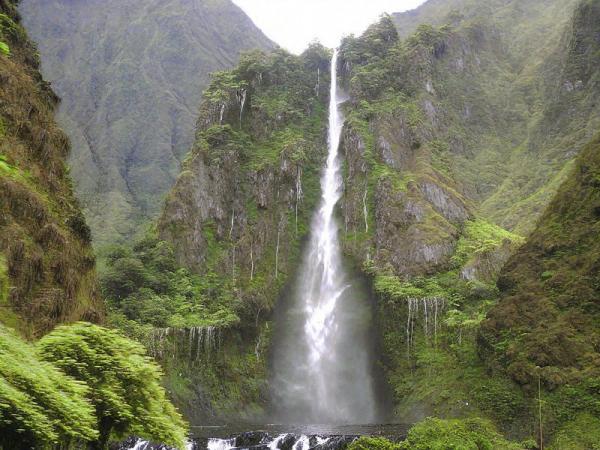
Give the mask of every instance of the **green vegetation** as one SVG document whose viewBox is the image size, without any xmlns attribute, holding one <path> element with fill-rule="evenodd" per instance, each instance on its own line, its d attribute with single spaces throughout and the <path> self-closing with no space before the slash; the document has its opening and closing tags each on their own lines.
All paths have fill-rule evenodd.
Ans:
<svg viewBox="0 0 600 450">
<path fill-rule="evenodd" d="M 63 0 L 40 2 L 22 1 L 19 8 L 29 32 L 39 47 L 45 78 L 52 83 L 62 100 L 60 122 L 73 144 L 70 166 L 78 196 L 81 200 L 94 237 L 94 248 L 104 251 L 103 247 L 141 237 L 136 232 L 158 216 L 165 196 L 178 176 L 181 162 L 192 145 L 202 91 L 208 86 L 211 73 L 235 66 L 241 52 L 253 49 L 270 49 L 275 46 L 252 22 L 242 10 L 229 1 L 203 1 L 191 3 L 180 0 L 134 0 L 130 9 L 123 9 L 120 0 L 109 0 L 102 3 L 69 5 L 69 14 L 63 14 Z M 126 32 L 125 22 L 135 23 L 135 27 Z"/>
<path fill-rule="evenodd" d="M 24 342 L 8 329 L 0 324 L 0 448 L 13 448 L 14 443 L 21 442 L 23 447 L 46 449 L 51 448 L 60 443 L 72 443 L 95 440 L 98 436 L 93 408 L 86 399 L 89 392 L 86 384 L 76 381 L 59 370 L 54 366 L 39 359 L 33 346 Z"/>
<path fill-rule="evenodd" d="M 160 385 L 161 373 L 157 366 L 149 360 L 141 346 L 112 331 L 89 324 L 81 323 L 60 327 L 34 345 L 25 342 L 6 327 L 0 324 L 0 448 L 15 448 L 17 442 L 20 448 L 77 448 L 86 442 L 97 448 L 105 448 L 109 439 L 123 438 L 135 434 L 162 441 L 181 448 L 186 435 L 186 427 L 179 415 L 166 398 L 164 389 Z"/>
<path fill-rule="evenodd" d="M 2 54 L 6 56 L 9 56 L 10 54 L 10 47 L 4 42 L 0 41 L 0 54 Z"/>
<path fill-rule="evenodd" d="M 349 450 L 468 450 L 523 450 L 527 448 L 535 448 L 535 442 L 519 444 L 509 442 L 501 436 L 491 423 L 481 419 L 449 420 L 442 420 L 434 418 L 428 418 L 411 427 L 405 440 L 399 443 L 393 443 L 384 438 L 363 437 L 355 441 L 349 446 Z"/>
<path fill-rule="evenodd" d="M 443 420 L 430 418 L 416 425 L 409 431 L 407 439 L 399 445 L 398 449 L 416 450 L 523 450 L 523 446 L 509 442 L 500 435 L 489 422 L 479 419 L 455 420 Z"/>
<path fill-rule="evenodd" d="M 200 277 L 177 265 L 175 259 L 172 245 L 149 234 L 130 248 L 123 246 L 114 247 L 105 256 L 107 267 L 101 279 L 103 293 L 114 315 L 112 320 L 117 320 L 121 314 L 128 320 L 143 325 L 147 324 L 157 328 L 186 328 L 212 326 L 227 327 L 238 324 L 240 319 L 234 311 L 235 301 L 229 294 L 229 287 L 221 285 L 215 276 Z"/>
<path fill-rule="evenodd" d="M 598 217 L 597 205 L 600 205 L 600 192 L 596 178 L 600 165 L 600 137 L 596 137 L 581 153 L 569 178 L 563 185 L 524 246 L 511 258 L 503 270 L 498 283 L 502 296 L 498 305 L 491 310 L 481 329 L 480 350 L 490 366 L 499 368 L 520 384 L 535 392 L 539 380 L 542 384 L 546 427 L 553 429 L 578 429 L 576 418 L 584 413 L 595 419 L 600 418 L 599 392 L 600 368 L 597 361 L 598 351 L 594 346 L 599 337 L 598 324 L 599 314 L 596 300 L 598 296 Z"/>
<path fill-rule="evenodd" d="M 89 387 L 89 398 L 95 408 L 99 433 L 97 444 L 98 448 L 105 448 L 111 438 L 123 438 L 133 434 L 181 448 L 183 448 L 186 435 L 186 426 L 178 413 L 167 399 L 165 391 L 160 385 L 161 371 L 147 356 L 142 346 L 123 337 L 115 331 L 84 323 L 68 326 L 61 326 L 38 342 L 37 346 L 40 357 L 58 367 L 65 373 Z"/>
<path fill-rule="evenodd" d="M 69 141 L 53 120 L 58 99 L 39 76 L 37 55 L 19 20 L 15 1 L 5 2 L 1 4 L 0 23 L 0 40 L 10 45 L 11 59 L 4 59 L 0 67 L 0 79 L 7 80 L 0 89 L 0 217 L 0 256 L 3 268 L 0 276 L 2 288 L 0 323 L 16 328 L 26 336 L 41 336 L 60 322 L 81 320 L 98 321 L 102 318 L 103 306 L 98 295 L 95 271 L 95 258 L 91 248 L 89 232 L 78 203 L 74 196 L 65 160 L 69 150 Z M 5 294 L 9 286 L 10 295 Z"/>
<path fill-rule="evenodd" d="M 600 419 L 587 413 L 583 413 L 571 418 L 571 421 L 557 432 L 553 439 L 549 450 L 561 450 L 565 449 L 574 450 L 596 450 L 600 449 Z"/>
<path fill-rule="evenodd" d="M 468 221 L 465 225 L 462 235 L 458 242 L 452 261 L 456 266 L 461 267 L 468 263 L 470 258 L 482 257 L 491 253 L 502 247 L 506 243 L 518 246 L 524 242 L 523 238 L 484 220 L 479 219 Z"/>
<path fill-rule="evenodd" d="M 384 438 L 368 437 L 361 437 L 348 446 L 348 450 L 373 450 L 377 449 L 386 450 L 398 450 L 399 446 L 391 442 Z"/>
</svg>

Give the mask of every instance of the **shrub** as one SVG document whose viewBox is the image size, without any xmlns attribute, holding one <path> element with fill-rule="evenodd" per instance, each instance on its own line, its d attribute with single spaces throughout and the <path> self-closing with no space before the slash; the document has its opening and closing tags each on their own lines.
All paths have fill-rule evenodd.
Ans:
<svg viewBox="0 0 600 450">
<path fill-rule="evenodd" d="M 89 392 L 85 384 L 67 376 L 47 362 L 43 362 L 35 357 L 34 349 L 0 324 L 0 448 L 13 448 L 17 442 L 24 448 L 47 449 L 59 444 L 95 440 L 99 435 L 95 429 L 96 421 L 92 405 L 85 398 Z"/>
<path fill-rule="evenodd" d="M 61 326 L 38 342 L 38 354 L 47 361 L 52 363 L 74 378 L 87 383 L 90 388 L 89 397 L 95 408 L 98 419 L 99 438 L 96 442 L 96 448 L 105 448 L 110 437 L 121 438 L 131 434 L 183 448 L 186 434 L 186 425 L 179 414 L 168 400 L 165 391 L 160 384 L 162 374 L 158 366 L 147 357 L 144 349 L 141 345 L 123 337 L 118 332 L 86 323 L 79 323 L 69 326 Z"/>
<path fill-rule="evenodd" d="M 366 437 L 362 437 L 354 442 L 348 447 L 348 450 L 370 450 L 374 449 L 391 450 L 395 450 L 400 449 L 398 445 L 393 443 L 388 440 L 383 438 Z"/>
<path fill-rule="evenodd" d="M 409 450 L 514 450 L 523 449 L 520 445 L 508 442 L 498 433 L 490 423 L 482 419 L 445 420 L 429 418 L 411 428 L 406 440 L 400 444 L 399 448 Z"/>
</svg>

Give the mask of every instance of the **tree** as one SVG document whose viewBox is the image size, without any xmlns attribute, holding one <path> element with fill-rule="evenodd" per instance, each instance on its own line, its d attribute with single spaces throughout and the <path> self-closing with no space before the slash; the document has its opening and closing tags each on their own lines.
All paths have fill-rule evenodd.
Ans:
<svg viewBox="0 0 600 450">
<path fill-rule="evenodd" d="M 122 336 L 116 331 L 85 323 L 79 323 L 72 325 L 59 327 L 38 342 L 38 353 L 44 359 L 52 363 L 74 378 L 87 383 L 90 389 L 89 398 L 95 407 L 98 420 L 99 438 L 94 442 L 97 449 L 105 449 L 111 437 L 122 438 L 128 435 L 135 435 L 181 448 L 183 447 L 186 434 L 186 425 L 179 414 L 168 400 L 164 389 L 160 386 L 161 372 L 158 366 L 147 357 L 144 349 L 141 345 Z"/>
<path fill-rule="evenodd" d="M 0 448 L 32 448 L 41 449 L 52 448 L 59 444 L 63 446 L 97 439 L 96 420 L 93 407 L 86 398 L 89 393 L 86 385 L 69 377 L 51 365 L 36 358 L 34 348 L 26 343 L 5 327 L 0 324 Z"/>
</svg>

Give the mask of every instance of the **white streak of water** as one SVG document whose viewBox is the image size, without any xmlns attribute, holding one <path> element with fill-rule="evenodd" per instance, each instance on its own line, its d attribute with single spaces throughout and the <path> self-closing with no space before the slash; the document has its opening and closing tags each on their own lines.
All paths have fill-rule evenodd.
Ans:
<svg viewBox="0 0 600 450">
<path fill-rule="evenodd" d="M 352 281 L 348 279 L 343 266 L 335 210 L 343 189 L 339 148 L 344 119 L 340 107 L 341 101 L 337 84 L 337 50 L 332 58 L 328 146 L 328 156 L 321 180 L 321 202 L 311 225 L 311 237 L 300 273 L 294 305 L 287 320 L 290 324 L 279 354 L 275 359 L 276 380 L 274 389 L 283 404 L 284 415 L 316 423 L 369 423 L 374 420 L 375 408 L 368 343 L 368 327 L 370 311 L 365 294 L 356 294 Z M 297 442 L 294 448 L 300 449 L 305 445 Z M 298 328 L 294 337 L 294 327 Z"/>
<path fill-rule="evenodd" d="M 235 448 L 235 439 L 209 439 L 208 443 L 207 450 L 229 450 Z"/>
</svg>

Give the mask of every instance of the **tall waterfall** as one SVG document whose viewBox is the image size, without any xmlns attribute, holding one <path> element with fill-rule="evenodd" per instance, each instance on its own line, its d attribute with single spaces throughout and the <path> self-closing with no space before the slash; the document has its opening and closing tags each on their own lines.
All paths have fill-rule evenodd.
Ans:
<svg viewBox="0 0 600 450">
<path fill-rule="evenodd" d="M 376 418 L 376 405 L 373 382 L 372 342 L 370 338 L 371 308 L 368 294 L 360 282 L 350 279 L 343 266 L 335 212 L 335 208 L 342 195 L 343 183 L 338 152 L 344 119 L 340 107 L 341 100 L 337 83 L 337 50 L 332 57 L 328 149 L 327 161 L 321 180 L 322 195 L 319 207 L 312 221 L 311 236 L 295 287 L 290 293 L 283 312 L 279 313 L 273 360 L 273 396 L 276 419 L 304 423 L 346 423 L 359 424 L 372 423 Z"/>
</svg>

